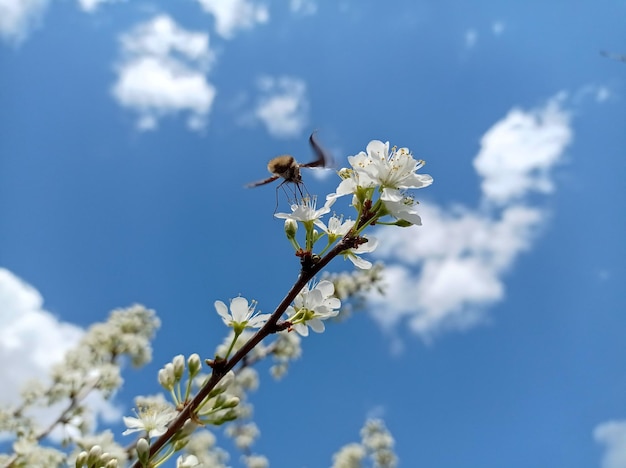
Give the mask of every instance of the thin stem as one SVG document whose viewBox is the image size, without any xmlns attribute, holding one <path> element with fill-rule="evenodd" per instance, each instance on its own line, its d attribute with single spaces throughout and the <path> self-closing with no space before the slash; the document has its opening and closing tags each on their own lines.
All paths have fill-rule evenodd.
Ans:
<svg viewBox="0 0 626 468">
<path fill-rule="evenodd" d="M 240 335 L 241 331 L 237 332 L 236 330 L 233 336 L 233 337 L 233 338 L 227 352 L 226 351 L 225 359 L 228 359 L 233 348 L 237 340 Z"/>
</svg>

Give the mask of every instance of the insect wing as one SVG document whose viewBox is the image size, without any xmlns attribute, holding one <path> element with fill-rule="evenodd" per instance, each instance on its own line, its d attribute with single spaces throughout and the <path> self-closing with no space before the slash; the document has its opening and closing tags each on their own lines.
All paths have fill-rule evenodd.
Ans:
<svg viewBox="0 0 626 468">
<path fill-rule="evenodd" d="M 263 180 L 250 183 L 246 185 L 247 188 L 251 188 L 267 184 L 273 182 L 279 178 L 279 176 L 272 176 L 268 178 Z"/>
<path fill-rule="evenodd" d="M 313 151 L 317 158 L 313 161 L 305 164 L 300 164 L 300 167 L 329 167 L 331 164 L 331 159 L 327 152 L 318 144 L 314 136 L 315 132 L 309 137 L 309 142 Z"/>
</svg>

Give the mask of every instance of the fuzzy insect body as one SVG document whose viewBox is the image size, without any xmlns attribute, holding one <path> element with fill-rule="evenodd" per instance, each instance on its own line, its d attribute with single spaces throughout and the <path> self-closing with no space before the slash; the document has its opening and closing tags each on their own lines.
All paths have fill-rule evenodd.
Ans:
<svg viewBox="0 0 626 468">
<path fill-rule="evenodd" d="M 330 159 L 326 152 L 322 149 L 315 139 L 315 131 L 309 138 L 310 145 L 316 157 L 316 159 L 308 163 L 300 164 L 292 155 L 284 155 L 278 156 L 269 161 L 267 167 L 272 176 L 266 179 L 250 183 L 246 187 L 250 188 L 268 184 L 282 178 L 282 180 L 277 189 L 287 183 L 293 183 L 302 197 L 303 192 L 302 189 L 303 183 L 300 168 L 327 167 L 330 163 Z"/>
</svg>

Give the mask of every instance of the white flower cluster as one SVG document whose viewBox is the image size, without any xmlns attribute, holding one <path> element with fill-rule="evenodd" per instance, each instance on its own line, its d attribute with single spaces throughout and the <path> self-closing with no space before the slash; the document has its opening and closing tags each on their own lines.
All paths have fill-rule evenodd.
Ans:
<svg viewBox="0 0 626 468">
<path fill-rule="evenodd" d="M 309 270 L 335 245 L 333 255 L 340 254 L 349 259 L 360 269 L 371 269 L 372 263 L 359 256 L 371 252 L 377 247 L 377 240 L 361 234 L 365 228 L 374 224 L 384 224 L 401 226 L 420 225 L 421 220 L 415 208 L 416 202 L 405 190 L 428 187 L 433 181 L 432 176 L 416 173 L 425 163 L 420 160 L 416 160 L 407 148 L 390 148 L 388 144 L 374 139 L 367 146 L 366 151 L 347 158 L 352 168 L 339 171 L 342 180 L 334 193 L 327 196 L 323 207 L 317 209 L 317 197 L 306 196 L 291 206 L 291 213 L 275 213 L 276 218 L 285 219 L 285 232 L 301 260 L 303 271 Z M 314 286 L 310 284 L 303 288 L 286 311 L 289 326 L 303 336 L 307 336 L 309 327 L 317 333 L 325 331 L 323 321 L 337 315 L 341 302 L 337 296 L 332 282 L 324 280 Z M 229 357 L 239 336 L 247 329 L 262 328 L 272 315 L 255 313 L 256 302 L 239 297 L 231 300 L 230 309 L 221 301 L 215 301 L 216 310 L 226 325 L 233 328 L 234 336 L 224 358 Z M 352 205 L 357 212 L 355 221 L 333 214 L 326 225 L 321 218 L 330 212 L 331 208 L 338 198 L 348 194 L 352 194 Z M 299 223 L 305 229 L 305 242 L 303 247 L 296 238 Z M 313 252 L 314 245 L 325 236 L 328 244 L 318 253 Z M 396 218 L 394 222 L 385 221 L 386 216 Z"/>
<path fill-rule="evenodd" d="M 362 439 L 361 443 L 354 443 L 348 444 L 341 448 L 333 457 L 333 463 L 332 468 L 350 468 L 363 466 L 364 459 L 368 456 L 373 461 L 372 465 L 376 467 L 387 468 L 395 468 L 398 463 L 397 458 L 394 452 L 394 440 L 382 421 L 377 419 L 367 420 L 361 431 L 361 435 Z"/>
<path fill-rule="evenodd" d="M 194 432 L 185 446 L 185 450 L 190 456 L 194 455 L 202 467 L 221 468 L 227 468 L 229 456 L 227 452 L 217 447 L 215 435 L 206 429 L 202 429 Z"/>
<path fill-rule="evenodd" d="M 23 402 L 19 407 L 0 409 L 0 432 L 16 434 L 13 446 L 14 453 L 9 456 L 0 455 L 0 466 L 65 466 L 70 458 L 75 460 L 75 467 L 89 464 L 111 468 L 124 465 L 127 458 L 124 448 L 114 442 L 110 431 L 93 436 L 93 402 L 103 397 L 108 398 L 121 386 L 121 362 L 127 360 L 139 367 L 150 361 L 152 353 L 151 340 L 160 323 L 154 312 L 138 304 L 126 309 L 117 309 L 112 312 L 107 322 L 95 324 L 89 328 L 77 346 L 66 354 L 63 361 L 52 368 L 49 383 L 33 382 L 23 393 Z M 63 430 L 65 446 L 76 445 L 74 453 L 69 455 L 56 448 L 44 446 L 48 436 L 59 428 Z M 38 418 L 28 416 L 45 407 L 63 408 L 53 425 L 43 425 Z"/>
<path fill-rule="evenodd" d="M 323 208 L 317 209 L 317 199 L 313 197 L 305 197 L 297 204 L 291 205 L 292 213 L 276 213 L 275 217 L 285 219 L 285 231 L 297 251 L 302 249 L 295 239 L 295 234 L 297 230 L 297 222 L 302 223 L 306 230 L 306 238 L 305 251 L 311 251 L 314 244 L 323 237 L 313 228 L 318 227 L 327 236 L 328 242 L 326 247 L 321 253 L 325 253 L 336 240 L 341 238 L 348 234 L 354 226 L 356 221 L 349 219 L 345 220 L 335 215 L 331 216 L 327 225 L 319 218 L 328 213 L 337 198 L 329 196 Z M 371 252 L 377 247 L 377 241 L 372 238 L 354 248 L 348 249 L 341 253 L 360 269 L 371 269 L 372 263 L 363 259 L 359 255 Z"/>
<path fill-rule="evenodd" d="M 308 336 L 308 327 L 319 333 L 323 332 L 325 328 L 322 321 L 338 314 L 341 301 L 334 296 L 334 286 L 332 282 L 324 280 L 316 284 L 310 283 L 303 288 L 295 298 L 292 305 L 286 309 L 287 319 L 293 329 L 303 336 Z M 261 328 L 269 318 L 270 314 L 254 315 L 254 305 L 250 306 L 246 298 L 238 297 L 231 300 L 230 313 L 222 301 L 216 301 L 215 306 L 218 313 L 226 325 L 232 327 L 235 331 L 235 335 L 226 356 L 231 352 L 238 337 L 237 332 L 238 327 L 242 332 L 244 328 Z"/>
<path fill-rule="evenodd" d="M 362 259 L 359 255 L 374 251 L 377 245 L 377 240 L 361 234 L 368 225 L 381 224 L 402 226 L 421 225 L 421 219 L 416 209 L 417 202 L 406 190 L 424 188 L 433 183 L 431 175 L 416 173 L 425 163 L 421 160 L 416 160 L 407 148 L 389 148 L 389 144 L 374 139 L 367 146 L 366 151 L 347 158 L 352 168 L 343 168 L 338 172 L 342 180 L 334 193 L 327 195 L 324 206 L 318 209 L 316 197 L 307 196 L 291 206 L 291 213 L 276 213 L 276 218 L 285 219 L 285 233 L 301 258 L 305 258 L 307 253 L 318 257 L 326 253 L 335 242 L 342 238 L 351 237 L 354 242 L 340 253 L 353 262 L 358 268 L 369 269 L 373 265 L 369 261 Z M 355 220 L 347 219 L 333 214 L 326 225 L 321 219 L 323 215 L 329 214 L 337 198 L 352 194 L 352 205 L 357 211 Z M 313 254 L 313 246 L 325 235 L 327 239 L 327 245 L 319 254 Z M 304 247 L 295 239 L 299 222 L 305 229 L 305 242 Z"/>
<path fill-rule="evenodd" d="M 362 443 L 374 461 L 374 466 L 393 468 L 397 466 L 398 462 L 394 450 L 395 441 L 393 437 L 386 427 L 382 420 L 377 419 L 373 419 L 367 421 L 361 431 Z"/>
<path fill-rule="evenodd" d="M 305 196 L 291 206 L 291 213 L 276 213 L 275 217 L 285 220 L 285 232 L 300 259 L 305 280 L 312 278 L 325 264 L 337 255 L 341 255 L 353 262 L 360 270 L 372 270 L 372 263 L 362 258 L 362 254 L 374 251 L 378 241 L 362 233 L 371 225 L 394 225 L 404 227 L 422 224 L 416 209 L 417 202 L 405 191 L 426 187 L 432 183 L 432 176 L 416 173 L 425 163 L 414 159 L 408 148 L 390 148 L 388 144 L 374 139 L 367 146 L 366 151 L 347 158 L 352 167 L 339 170 L 341 181 L 335 192 L 327 196 L 323 207 L 317 208 L 317 197 Z M 337 291 L 333 282 L 325 279 L 318 282 L 311 281 L 298 292 L 292 291 L 293 302 L 272 314 L 262 314 L 256 311 L 257 302 L 238 297 L 231 299 L 229 305 L 219 300 L 214 303 L 215 309 L 225 325 L 233 330 L 225 344 L 219 347 L 216 359 L 207 361 L 214 371 L 220 366 L 239 362 L 245 352 L 244 365 L 235 373 L 229 371 L 194 411 L 193 424 L 220 424 L 237 419 L 238 424 L 229 426 L 226 433 L 232 437 L 237 447 L 245 453 L 244 462 L 250 467 L 265 467 L 268 461 L 262 456 L 251 454 L 250 449 L 260 431 L 252 421 L 242 423 L 252 415 L 252 408 L 245 395 L 258 387 L 258 374 L 249 366 L 270 354 L 274 355 L 279 363 L 272 368 L 275 375 L 282 376 L 289 361 L 300 354 L 300 341 L 283 338 L 297 336 L 288 332 L 295 330 L 299 336 L 308 336 L 309 328 L 318 333 L 325 331 L 324 321 L 337 315 L 342 304 L 339 296 L 348 297 L 375 284 L 378 273 L 377 269 L 362 280 L 342 277 L 337 283 L 340 287 Z M 159 436 L 169 430 L 177 414 L 191 399 L 190 382 L 201 381 L 200 387 L 211 379 L 200 375 L 201 363 L 198 355 L 192 355 L 186 362 L 181 354 L 159 371 L 159 381 L 172 395 L 173 405 L 158 401 L 138 406 L 137 418 L 123 418 L 128 428 L 125 434 L 140 430 L 144 435 L 137 444 L 137 456 L 142 463 L 150 458 L 148 446 L 150 438 Z M 335 459 L 336 466 L 353 466 L 369 454 L 376 466 L 394 467 L 396 463 L 392 439 L 380 421 L 367 423 L 362 433 L 362 443 L 349 446 Z M 357 211 L 354 220 L 333 213 L 325 223 L 321 218 L 329 213 L 339 197 L 352 194 L 352 206 Z M 192 450 L 177 459 L 177 467 L 191 467 L 203 462 L 199 454 Z M 269 334 L 283 330 L 273 345 L 263 345 L 260 341 Z M 314 245 L 324 237 L 327 243 L 321 251 L 314 252 Z M 183 426 L 177 440 L 191 442 Z M 303 246 L 296 238 L 300 225 L 305 232 Z M 163 460 L 174 452 L 169 450 L 163 453 Z M 188 376 L 186 385 L 182 385 L 186 369 Z M 284 321 L 279 324 L 277 320 L 282 312 Z M 226 460 L 215 460 L 217 467 Z"/>
<path fill-rule="evenodd" d="M 413 198 L 405 193 L 405 189 L 417 189 L 426 187 L 432 184 L 433 180 L 430 175 L 416 173 L 425 164 L 423 160 L 415 160 L 408 148 L 395 148 L 389 149 L 389 142 L 384 143 L 374 139 L 367 145 L 366 152 L 360 152 L 358 155 L 347 157 L 352 169 L 341 169 L 340 174 L 342 180 L 335 193 L 327 196 L 327 200 L 333 200 L 338 197 L 353 194 L 353 205 L 360 211 L 366 208 L 366 202 L 374 202 L 373 197 L 376 191 L 380 194 L 379 200 L 383 207 L 378 212 L 379 217 L 389 214 L 398 220 L 413 225 L 421 225 L 421 220 L 414 207 L 416 203 Z M 377 212 L 375 207 L 367 210 Z"/>
</svg>

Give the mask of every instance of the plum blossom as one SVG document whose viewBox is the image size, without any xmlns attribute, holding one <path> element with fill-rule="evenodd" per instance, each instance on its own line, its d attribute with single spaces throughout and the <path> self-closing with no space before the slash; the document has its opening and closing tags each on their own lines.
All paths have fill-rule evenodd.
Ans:
<svg viewBox="0 0 626 468">
<path fill-rule="evenodd" d="M 378 140 L 373 140 L 367 145 L 366 152 L 361 152 L 354 156 L 349 156 L 348 160 L 352 168 L 340 171 L 342 181 L 334 194 L 329 195 L 327 199 L 333 199 L 340 196 L 356 192 L 358 187 L 366 189 L 379 186 L 383 189 L 393 190 L 413 188 L 421 188 L 429 186 L 433 181 L 432 176 L 425 174 L 417 174 L 418 170 L 424 165 L 424 161 L 415 159 L 408 148 L 399 148 L 394 147 L 389 151 L 389 142 L 384 143 Z"/>
<path fill-rule="evenodd" d="M 172 406 L 163 401 L 155 400 L 141 406 L 135 412 L 138 417 L 122 417 L 127 429 L 122 435 L 127 435 L 134 432 L 141 431 L 145 431 L 149 437 L 157 437 L 163 434 L 167 431 L 167 425 L 176 417 L 177 413 Z"/>
<path fill-rule="evenodd" d="M 375 250 L 378 244 L 378 239 L 370 237 L 367 242 L 361 244 L 356 248 L 350 249 L 346 251 L 342 252 L 342 255 L 348 259 L 357 267 L 361 269 L 367 270 L 372 267 L 372 263 L 369 261 L 363 259 L 359 256 L 360 254 L 369 253 Z"/>
<path fill-rule="evenodd" d="M 182 455 L 177 458 L 176 463 L 176 468 L 191 468 L 201 466 L 201 464 L 198 459 L 195 455 Z"/>
<path fill-rule="evenodd" d="M 291 205 L 292 213 L 276 213 L 274 216 L 281 219 L 290 219 L 295 221 L 299 221 L 303 223 L 312 223 L 318 220 L 321 216 L 330 212 L 330 208 L 335 200 L 333 199 L 328 199 L 322 208 L 318 209 L 316 207 L 317 201 L 317 197 L 313 196 L 314 197 L 305 197 L 300 200 L 299 203 Z"/>
<path fill-rule="evenodd" d="M 272 314 L 255 314 L 256 301 L 252 301 L 249 305 L 247 298 L 237 297 L 231 300 L 229 313 L 226 305 L 220 300 L 215 301 L 214 306 L 224 322 L 227 326 L 232 327 L 241 331 L 246 328 L 260 328 L 265 324 Z"/>
<path fill-rule="evenodd" d="M 318 220 L 315 224 L 327 234 L 330 242 L 334 242 L 338 238 L 345 236 L 355 224 L 355 221 L 349 219 L 344 221 L 343 217 L 339 217 L 334 214 L 328 221 L 327 227 L 322 221 Z"/>
<path fill-rule="evenodd" d="M 406 221 L 414 225 L 421 225 L 421 219 L 417 212 L 414 208 L 417 203 L 413 198 L 404 194 L 400 191 L 387 188 L 384 188 L 380 198 L 389 214 L 397 219 Z"/>
<path fill-rule="evenodd" d="M 426 174 L 417 174 L 416 171 L 423 167 L 425 161 L 419 160 L 415 160 L 408 148 L 392 149 L 389 154 L 389 142 L 383 143 L 377 140 L 372 140 L 367 147 L 367 158 L 361 170 L 381 187 L 394 189 L 403 188 L 422 188 L 432 184 L 433 180 L 431 176 Z"/>
<path fill-rule="evenodd" d="M 298 294 L 294 300 L 293 305 L 288 307 L 286 311 L 293 328 L 302 336 L 308 336 L 308 329 L 309 325 L 316 333 L 321 333 L 326 329 L 322 321 L 338 314 L 341 302 L 338 298 L 334 297 L 334 286 L 332 282 L 323 280 L 313 287 L 311 282 L 305 286 L 302 291 Z"/>
</svg>

